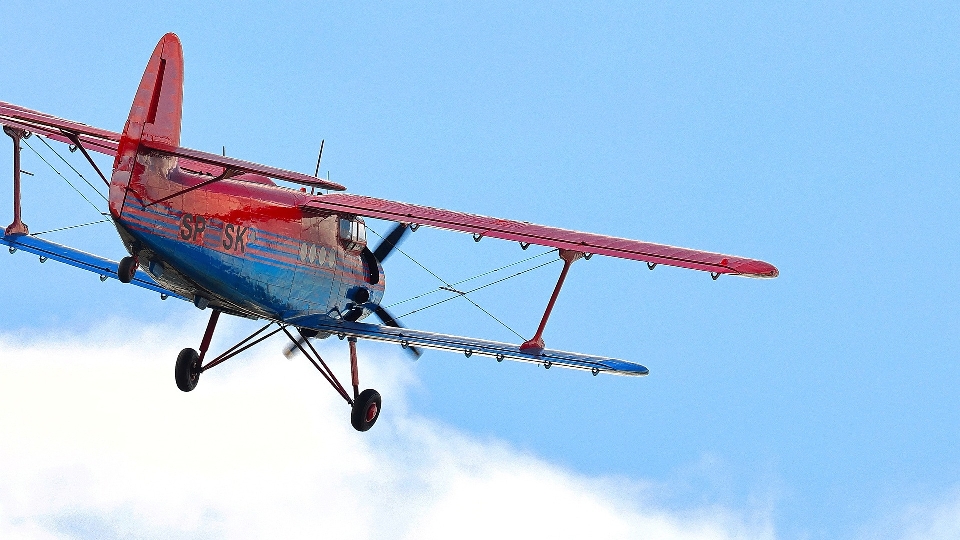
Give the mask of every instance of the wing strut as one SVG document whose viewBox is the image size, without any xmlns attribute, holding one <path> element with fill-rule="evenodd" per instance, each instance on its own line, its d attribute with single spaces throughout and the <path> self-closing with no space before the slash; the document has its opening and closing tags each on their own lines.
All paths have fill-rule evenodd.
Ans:
<svg viewBox="0 0 960 540">
<path fill-rule="evenodd" d="M 13 141 L 13 165 L 14 169 L 13 174 L 14 187 L 13 192 L 13 201 L 14 221 L 5 230 L 5 235 L 20 234 L 29 234 L 28 226 L 21 221 L 21 175 L 20 162 L 21 148 L 20 143 L 21 139 L 29 137 L 29 133 L 24 130 L 4 125 L 3 130 Z"/>
<path fill-rule="evenodd" d="M 105 184 L 109 187 L 110 183 L 94 161 L 88 153 L 85 147 L 83 146 L 79 137 L 76 133 L 71 132 L 61 129 L 62 133 L 73 142 L 75 147 L 80 149 L 83 155 L 92 166 L 101 178 Z"/>
<path fill-rule="evenodd" d="M 545 310 L 542 320 L 534 337 L 520 345 L 520 350 L 526 353 L 537 355 L 543 352 L 545 345 L 542 336 L 556 300 L 558 296 L 570 267 L 577 260 L 585 256 L 584 252 L 563 249 L 559 249 L 559 257 L 564 261 L 564 265 L 554 290 Z"/>
<path fill-rule="evenodd" d="M 221 174 L 211 179 L 180 191 L 144 205 L 144 208 L 160 203 L 183 194 L 222 180 L 228 179 L 241 173 L 241 171 L 227 168 Z"/>
</svg>

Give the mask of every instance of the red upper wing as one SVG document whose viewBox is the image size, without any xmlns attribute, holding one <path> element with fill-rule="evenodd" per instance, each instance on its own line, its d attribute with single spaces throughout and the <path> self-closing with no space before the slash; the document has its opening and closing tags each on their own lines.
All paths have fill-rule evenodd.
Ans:
<svg viewBox="0 0 960 540">
<path fill-rule="evenodd" d="M 307 213 L 324 214 L 332 212 L 358 215 L 394 221 L 420 224 L 485 236 L 552 247 L 681 267 L 690 269 L 759 278 L 775 278 L 778 274 L 776 267 L 763 261 L 609 236 L 575 231 L 516 221 L 464 213 L 350 194 L 337 193 L 313 198 L 300 207 Z"/>
<path fill-rule="evenodd" d="M 680 267 L 717 273 L 767 278 L 777 277 L 779 271 L 771 264 L 758 260 L 557 228 L 510 220 L 482 216 L 350 194 L 333 194 L 314 198 L 302 206 L 304 211 L 317 213 L 338 212 L 420 224 L 491 237 Z M 62 142 L 70 143 L 64 132 L 76 134 L 87 149 L 115 156 L 120 134 L 6 103 L 0 101 L 0 123 L 38 133 Z M 344 186 L 299 173 L 185 148 L 171 148 L 152 145 L 152 149 L 173 154 L 185 159 L 205 164 L 335 190 L 344 190 Z"/>
<path fill-rule="evenodd" d="M 0 124 L 22 129 L 41 134 L 57 141 L 72 144 L 71 140 L 64 135 L 64 131 L 76 134 L 85 148 L 112 156 L 116 156 L 117 148 L 120 137 L 119 133 L 92 127 L 85 124 L 71 121 L 4 102 L 0 102 Z"/>
</svg>

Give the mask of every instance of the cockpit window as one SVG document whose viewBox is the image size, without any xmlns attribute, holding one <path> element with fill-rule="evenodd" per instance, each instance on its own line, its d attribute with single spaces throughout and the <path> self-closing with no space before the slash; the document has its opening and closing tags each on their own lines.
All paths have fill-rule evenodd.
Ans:
<svg viewBox="0 0 960 540">
<path fill-rule="evenodd" d="M 362 250 L 366 245 L 366 231 L 364 221 L 358 217 L 353 218 L 341 218 L 339 224 L 339 239 L 345 250 L 353 252 Z"/>
</svg>

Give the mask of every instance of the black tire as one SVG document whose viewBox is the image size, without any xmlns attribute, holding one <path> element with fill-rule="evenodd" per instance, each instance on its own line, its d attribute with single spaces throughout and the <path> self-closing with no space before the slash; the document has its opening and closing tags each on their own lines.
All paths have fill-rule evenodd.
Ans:
<svg viewBox="0 0 960 540">
<path fill-rule="evenodd" d="M 369 430 L 376 422 L 379 416 L 381 408 L 381 396 L 375 389 L 365 389 L 355 401 L 352 408 L 351 417 L 351 425 L 358 431 L 363 432 Z"/>
<path fill-rule="evenodd" d="M 137 268 L 137 262 L 135 258 L 128 256 L 120 260 L 118 267 L 118 279 L 124 283 L 130 283 L 135 275 Z"/>
<path fill-rule="evenodd" d="M 187 348 L 181 351 L 178 356 L 175 367 L 175 376 L 177 387 L 184 392 L 190 392 L 197 386 L 200 374 L 199 354 L 193 349 Z"/>
</svg>

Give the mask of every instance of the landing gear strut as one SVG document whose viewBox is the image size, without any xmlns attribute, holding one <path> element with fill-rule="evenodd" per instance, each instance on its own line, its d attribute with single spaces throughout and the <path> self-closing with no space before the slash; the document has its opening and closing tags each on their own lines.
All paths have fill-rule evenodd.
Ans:
<svg viewBox="0 0 960 540">
<path fill-rule="evenodd" d="M 351 424 L 358 431 L 363 432 L 369 430 L 374 424 L 378 418 L 381 406 L 381 396 L 375 389 L 369 389 L 359 392 L 359 381 L 356 345 L 357 339 L 349 336 L 348 340 L 350 351 L 351 374 L 354 397 L 351 414 Z"/>
</svg>

